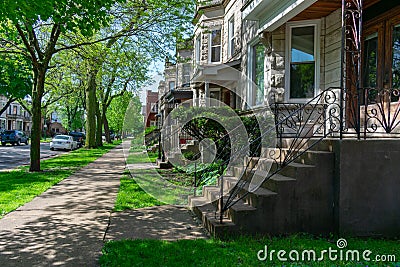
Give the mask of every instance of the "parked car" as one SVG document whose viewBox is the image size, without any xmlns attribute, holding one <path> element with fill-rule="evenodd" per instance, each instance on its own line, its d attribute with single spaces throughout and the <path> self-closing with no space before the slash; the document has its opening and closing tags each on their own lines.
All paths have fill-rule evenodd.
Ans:
<svg viewBox="0 0 400 267">
<path fill-rule="evenodd" d="M 52 140 L 50 143 L 50 150 L 61 149 L 68 150 L 72 151 L 71 150 L 77 149 L 78 146 L 76 141 L 74 141 L 72 136 L 66 135 L 56 135 Z"/>
<path fill-rule="evenodd" d="M 84 146 L 85 141 L 86 137 L 84 133 L 80 132 L 70 132 L 69 135 L 72 136 L 74 141 L 76 141 L 79 148 Z"/>
<path fill-rule="evenodd" d="M 1 134 L 1 143 L 4 147 L 7 143 L 9 143 L 13 145 L 21 145 L 21 143 L 28 145 L 29 141 L 29 139 L 22 131 L 14 130 L 7 130 L 2 133 Z"/>
</svg>

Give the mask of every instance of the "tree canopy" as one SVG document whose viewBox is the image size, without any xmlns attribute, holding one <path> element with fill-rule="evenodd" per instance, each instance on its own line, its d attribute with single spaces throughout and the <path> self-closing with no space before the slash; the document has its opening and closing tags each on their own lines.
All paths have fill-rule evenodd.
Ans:
<svg viewBox="0 0 400 267">
<path fill-rule="evenodd" d="M 52 74 L 50 70 L 60 68 L 55 58 L 62 52 L 78 53 L 81 57 L 83 69 L 84 82 L 86 98 L 85 103 L 88 124 L 87 131 L 93 132 L 93 128 L 97 127 L 96 132 L 97 138 L 101 137 L 102 123 L 101 113 L 106 114 L 106 109 L 99 110 L 102 95 L 97 93 L 97 89 L 104 86 L 103 82 L 113 80 L 112 76 L 107 74 L 107 60 L 108 50 L 114 51 L 119 47 L 123 47 L 125 51 L 119 50 L 119 59 L 129 53 L 144 61 L 135 62 L 139 68 L 145 66 L 148 59 L 163 58 L 172 51 L 176 40 L 190 25 L 193 13 L 194 3 L 190 0 L 172 0 L 168 1 L 150 0 L 47 0 L 39 1 L 13 0 L 0 1 L 0 54 L 13 55 L 27 61 L 27 66 L 31 73 L 31 91 L 30 89 L 32 118 L 31 137 L 31 171 L 40 171 L 40 139 L 43 101 L 49 103 L 54 100 L 57 90 L 50 94 L 52 88 L 49 78 Z M 118 96 L 121 85 L 128 79 L 130 83 L 138 82 L 143 75 L 130 75 L 114 79 L 116 84 L 110 92 L 110 96 Z M 87 49 L 91 50 L 91 55 L 87 56 Z M 118 64 L 119 69 L 124 64 Z M 103 97 L 106 98 L 107 90 Z"/>
</svg>

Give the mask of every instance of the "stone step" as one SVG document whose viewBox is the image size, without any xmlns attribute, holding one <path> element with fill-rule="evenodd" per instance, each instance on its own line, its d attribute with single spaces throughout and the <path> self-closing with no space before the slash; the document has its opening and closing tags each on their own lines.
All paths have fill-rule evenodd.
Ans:
<svg viewBox="0 0 400 267">
<path fill-rule="evenodd" d="M 201 221 L 206 230 L 214 237 L 224 238 L 225 237 L 229 237 L 235 234 L 238 234 L 239 230 L 235 224 L 226 216 L 224 215 L 222 225 L 220 222 L 219 215 L 218 211 L 216 214 L 216 208 L 212 204 L 208 203 L 204 203 L 199 205 L 193 206 L 191 209 Z M 201 197 L 194 197 L 199 198 L 197 204 L 206 198 L 201 199 Z"/>
<path fill-rule="evenodd" d="M 266 188 L 277 193 L 281 195 L 285 195 L 289 194 L 289 190 L 294 188 L 295 184 L 297 180 L 293 178 L 281 175 L 282 174 L 276 174 L 267 180 L 263 182 L 262 187 L 262 188 Z"/>
<path fill-rule="evenodd" d="M 269 151 L 266 155 L 270 155 L 266 157 L 246 157 L 244 161 L 244 166 L 248 166 L 249 169 L 253 168 L 258 165 L 258 169 L 268 170 L 272 165 L 273 161 L 280 163 L 281 159 L 283 162 L 287 156 L 294 158 L 294 162 L 300 163 L 308 165 L 314 165 L 318 159 L 319 160 L 321 156 L 330 155 L 334 152 L 324 151 L 313 151 L 311 150 L 307 151 L 303 150 L 297 151 L 289 151 L 289 149 L 282 149 L 281 152 L 278 148 L 267 150 Z"/>
<path fill-rule="evenodd" d="M 323 190 L 327 181 L 326 176 L 331 177 L 333 173 L 334 155 L 331 151 L 333 142 L 325 140 L 308 150 L 299 150 L 304 151 L 295 161 L 290 163 L 277 173 L 269 177 L 274 171 L 282 167 L 275 161 L 264 157 L 256 158 L 245 157 L 243 166 L 236 166 L 228 168 L 227 175 L 223 176 L 224 200 L 225 204 L 227 200 L 227 193 L 235 187 L 239 180 L 243 175 L 243 183 L 232 205 L 224 214 L 224 222 L 221 226 L 219 219 L 219 212 L 215 213 L 218 207 L 218 200 L 220 196 L 220 188 L 216 186 L 209 186 L 203 187 L 203 196 L 190 199 L 190 203 L 207 229 L 215 236 L 222 236 L 226 234 L 282 234 L 293 233 L 301 231 L 312 232 L 315 227 L 321 225 L 320 220 L 325 221 L 327 226 L 331 215 L 324 211 L 329 210 L 331 201 L 323 196 L 329 196 L 329 192 Z M 306 138 L 300 142 L 304 149 L 313 145 L 316 140 Z M 282 144 L 289 146 L 293 139 L 282 139 Z M 260 187 L 254 185 L 254 190 L 248 191 L 256 181 L 260 181 Z M 284 155 L 290 151 L 286 148 L 282 150 Z M 270 149 L 267 153 L 271 153 L 277 149 Z"/>
<path fill-rule="evenodd" d="M 292 177 L 305 176 L 310 176 L 314 168 L 315 170 L 315 165 L 311 165 L 294 162 L 292 162 L 282 168 L 279 172 L 279 174 L 280 174 L 287 177 Z M 273 163 L 270 171 L 274 171 L 281 168 L 277 163 Z"/>
<path fill-rule="evenodd" d="M 232 203 L 236 203 L 234 205 L 227 210 L 226 214 L 227 216 L 234 224 L 239 225 L 245 225 L 248 218 L 248 217 L 252 216 L 256 213 L 257 209 L 251 205 L 246 203 L 243 200 L 237 199 Z"/>
<path fill-rule="evenodd" d="M 202 195 L 207 199 L 209 203 L 213 203 L 217 202 L 220 198 L 220 188 L 217 186 L 213 186 L 209 185 L 211 186 L 203 186 L 202 191 Z"/>
<path fill-rule="evenodd" d="M 333 144 L 334 140 L 333 139 L 325 138 L 324 140 L 320 141 L 319 142 L 320 138 L 306 138 L 302 139 L 288 138 L 282 138 L 282 143 L 281 147 L 284 148 L 288 148 L 294 143 L 292 142 L 296 142 L 296 147 L 300 147 L 304 149 L 310 148 L 310 150 L 315 151 L 327 151 L 332 152 L 333 150 Z M 277 145 L 279 145 L 281 140 L 277 139 Z"/>
<path fill-rule="evenodd" d="M 261 158 L 255 159 L 254 157 L 249 164 L 247 168 L 245 166 L 241 167 L 232 167 L 229 171 L 229 175 L 239 178 L 243 176 L 246 181 L 252 179 L 256 170 L 256 175 L 263 177 L 267 177 L 271 173 L 281 167 L 276 162 L 269 159 Z M 299 173 L 303 173 L 308 172 L 316 166 L 312 165 L 294 162 L 290 163 L 281 170 L 279 172 L 281 175 L 293 178 Z M 257 162 L 257 164 L 254 163 Z M 269 170 L 269 172 L 266 171 Z"/>
<path fill-rule="evenodd" d="M 278 162 L 283 161 L 288 157 L 295 158 L 294 162 L 306 164 L 310 165 L 315 164 L 316 160 L 318 160 L 320 156 L 324 156 L 324 155 L 333 153 L 334 152 L 326 151 L 306 150 L 303 148 L 299 150 L 297 148 L 287 149 L 289 148 L 284 148 L 280 150 L 277 148 L 272 148 L 274 149 L 269 149 L 264 152 L 262 158 L 274 160 Z M 250 166 L 254 166 L 254 161 L 256 162 L 258 158 L 251 160 L 251 158 L 247 158 L 245 163 L 250 162 Z"/>
<path fill-rule="evenodd" d="M 277 193 L 265 188 L 261 187 L 257 185 L 254 185 L 255 189 L 253 189 L 248 181 L 242 181 L 243 183 L 241 187 L 238 191 L 237 197 L 242 198 L 243 196 L 243 201 L 253 207 L 258 208 L 264 203 L 268 201 L 268 199 L 277 197 Z M 223 183 L 224 187 L 227 191 L 231 191 L 238 182 L 238 178 L 234 177 L 224 177 Z M 250 186 L 252 191 L 248 192 Z"/>
</svg>

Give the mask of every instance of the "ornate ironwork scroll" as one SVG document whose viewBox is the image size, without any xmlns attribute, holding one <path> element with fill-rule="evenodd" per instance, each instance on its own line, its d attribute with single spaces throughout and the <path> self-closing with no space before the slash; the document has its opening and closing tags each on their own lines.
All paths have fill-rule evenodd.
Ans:
<svg viewBox="0 0 400 267">
<path fill-rule="evenodd" d="M 361 59 L 362 55 L 361 51 L 362 19 L 362 8 L 363 0 L 342 0 L 342 49 L 341 86 L 342 90 L 341 103 L 341 113 L 340 117 L 341 125 L 340 138 L 345 133 L 352 132 L 352 128 L 357 133 L 357 137 L 360 138 L 361 127 L 360 122 L 360 97 L 361 75 Z"/>
</svg>

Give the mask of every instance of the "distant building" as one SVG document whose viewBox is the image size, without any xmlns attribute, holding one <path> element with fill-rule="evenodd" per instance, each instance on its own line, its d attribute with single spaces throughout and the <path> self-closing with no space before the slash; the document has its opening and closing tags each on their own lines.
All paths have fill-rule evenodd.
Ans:
<svg viewBox="0 0 400 267">
<path fill-rule="evenodd" d="M 8 108 L 0 116 L 0 129 L 9 130 L 17 130 L 24 131 L 28 135 L 30 135 L 32 120 L 31 122 L 31 117 L 29 113 L 17 102 L 12 102 Z M 6 104 L 8 100 L 5 96 L 0 96 L 0 109 L 2 109 Z"/>
<path fill-rule="evenodd" d="M 146 111 L 145 115 L 146 119 L 146 125 L 145 123 L 146 128 L 152 126 L 156 126 L 157 122 L 156 114 L 158 113 L 158 102 L 157 104 L 158 98 L 158 92 L 153 92 L 150 90 L 148 90 L 146 94 Z"/>
<path fill-rule="evenodd" d="M 60 134 L 67 134 L 67 130 L 65 129 L 61 123 L 55 121 L 55 122 L 50 123 L 49 128 L 49 129 L 51 136 L 57 135 Z"/>
</svg>

